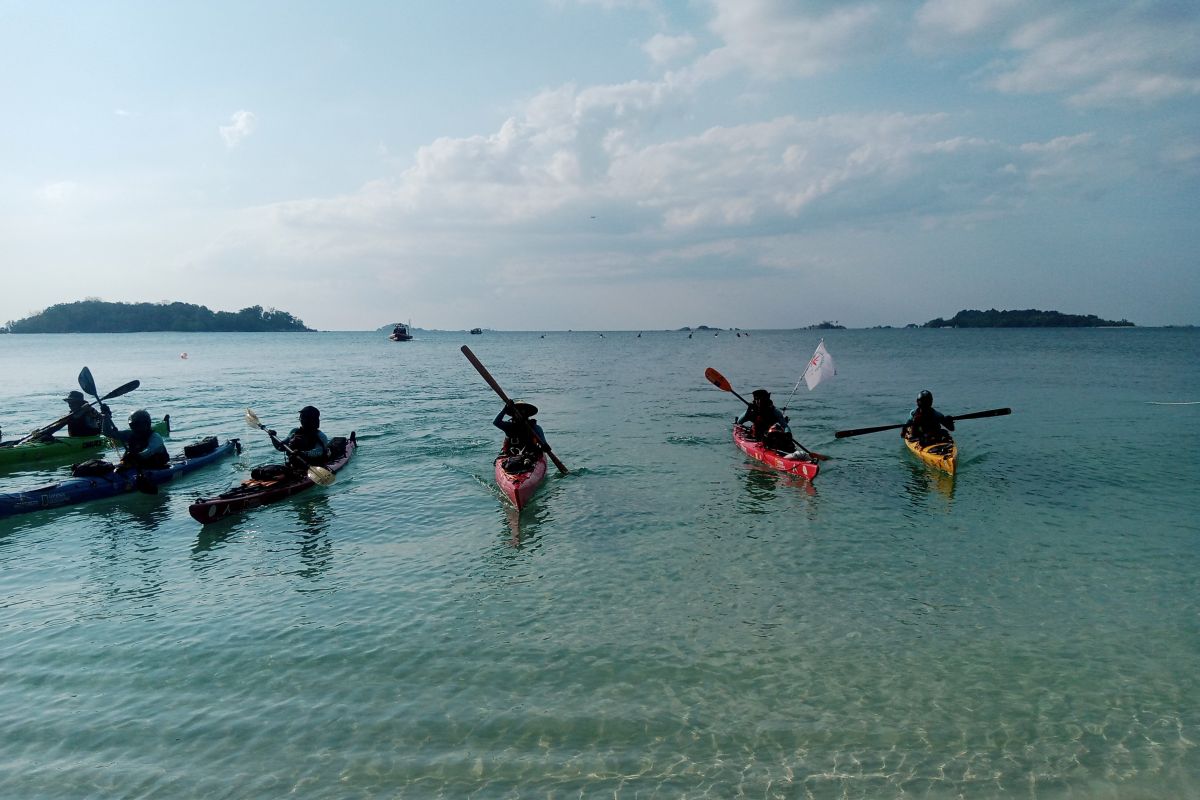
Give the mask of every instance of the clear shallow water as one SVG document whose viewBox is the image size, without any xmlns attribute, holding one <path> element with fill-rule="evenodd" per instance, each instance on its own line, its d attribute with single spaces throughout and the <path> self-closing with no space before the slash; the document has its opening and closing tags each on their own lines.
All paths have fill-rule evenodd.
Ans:
<svg viewBox="0 0 1200 800">
<path fill-rule="evenodd" d="M 399 345 L 378 334 L 0 336 L 0 423 L 10 437 L 51 419 L 85 363 L 103 392 L 136 377 L 143 387 L 113 404 L 118 415 L 142 406 L 174 417 L 173 449 L 205 434 L 242 437 L 245 455 L 189 476 L 164 491 L 0 521 L 0 796 L 7 797 L 579 797 L 1200 797 L 1200 492 L 1200 406 L 1149 404 L 1200 400 L 1200 332 L 1183 330 L 957 331 L 829 331 L 839 377 L 792 401 L 792 424 L 806 446 L 833 456 L 812 487 L 752 467 L 729 440 L 739 402 L 704 382 L 704 367 L 717 367 L 743 395 L 763 384 L 782 402 L 819 339 L 814 332 L 758 332 L 749 337 L 653 333 L 429 334 Z M 265 436 L 242 425 L 245 407 L 284 430 L 304 403 L 319 405 L 331 436 L 358 430 L 361 452 L 333 485 L 204 529 L 186 515 L 189 501 L 230 486 L 273 455 Z M 498 400 L 457 350 L 468 343 L 512 396 L 532 401 L 570 475 L 551 477 L 517 524 L 490 484 Z M 959 477 L 942 480 L 907 455 L 893 432 L 835 441 L 833 430 L 902 421 L 918 389 L 929 387 L 946 414 L 1011 405 L 1013 416 L 961 423 Z M 0 475 L 5 492 L 62 476 L 44 471 Z"/>
</svg>

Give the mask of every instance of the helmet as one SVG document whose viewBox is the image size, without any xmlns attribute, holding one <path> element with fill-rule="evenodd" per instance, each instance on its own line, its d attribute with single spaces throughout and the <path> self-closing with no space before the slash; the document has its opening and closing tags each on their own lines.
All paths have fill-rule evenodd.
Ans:
<svg viewBox="0 0 1200 800">
<path fill-rule="evenodd" d="M 306 406 L 299 411 L 299 418 L 302 425 L 310 425 L 314 427 L 319 427 L 320 419 L 320 413 L 318 409 L 312 406 Z"/>
<path fill-rule="evenodd" d="M 761 389 L 755 389 L 752 393 L 752 397 L 757 400 L 761 401 L 770 399 L 770 392 L 767 390 L 759 388 Z"/>
<path fill-rule="evenodd" d="M 918 406 L 923 407 L 931 407 L 933 402 L 933 396 L 931 392 L 927 390 L 922 390 L 919 394 L 916 401 Z"/>
<path fill-rule="evenodd" d="M 135 431 L 142 430 L 149 430 L 152 426 L 152 420 L 150 414 L 145 409 L 139 409 L 131 414 L 128 420 L 130 428 Z"/>
<path fill-rule="evenodd" d="M 65 402 L 72 403 L 76 402 L 81 403 L 85 403 L 85 398 L 82 392 L 76 390 L 68 393 L 68 394 L 64 399 Z"/>
</svg>

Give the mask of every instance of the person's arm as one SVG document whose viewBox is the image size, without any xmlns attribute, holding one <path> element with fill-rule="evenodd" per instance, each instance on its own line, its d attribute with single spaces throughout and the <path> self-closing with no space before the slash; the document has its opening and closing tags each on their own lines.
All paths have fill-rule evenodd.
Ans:
<svg viewBox="0 0 1200 800">
<path fill-rule="evenodd" d="M 947 430 L 952 431 L 954 430 L 954 419 L 950 416 L 939 414 L 938 415 L 938 420 Z"/>
<path fill-rule="evenodd" d="M 737 419 L 735 424 L 742 425 L 752 421 L 753 417 L 753 408 L 748 406 L 745 412 Z"/>
<path fill-rule="evenodd" d="M 507 435 L 510 433 L 513 423 L 505 421 L 504 418 L 505 414 L 508 410 L 507 404 L 499 413 L 496 417 L 493 424 Z"/>
<path fill-rule="evenodd" d="M 132 431 L 124 431 L 117 429 L 112 421 L 110 408 L 102 404 L 101 409 L 101 433 L 123 443 L 126 442 Z"/>
</svg>

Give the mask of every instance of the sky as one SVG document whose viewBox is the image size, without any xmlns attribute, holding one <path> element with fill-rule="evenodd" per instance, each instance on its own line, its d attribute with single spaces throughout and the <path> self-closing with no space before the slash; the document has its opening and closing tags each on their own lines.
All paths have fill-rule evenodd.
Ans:
<svg viewBox="0 0 1200 800">
<path fill-rule="evenodd" d="M 401 321 L 439 329 L 670 329 L 685 326 L 792 328 L 829 320 L 851 327 L 920 323 L 968 308 L 1051 309 L 1151 325 L 1200 323 L 1200 4 L 1190 0 L 683 0 L 519 0 L 463 2 L 24 2 L 0 1 L 0 322 L 19 319 L 57 303 L 93 298 L 129 302 L 183 301 L 230 312 L 253 305 L 285 310 L 321 330 L 366 330 Z"/>
</svg>

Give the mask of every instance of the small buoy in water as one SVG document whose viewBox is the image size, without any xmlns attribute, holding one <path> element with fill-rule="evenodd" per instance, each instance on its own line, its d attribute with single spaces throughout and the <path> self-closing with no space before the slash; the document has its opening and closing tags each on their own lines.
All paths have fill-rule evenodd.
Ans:
<svg viewBox="0 0 1200 800">
<path fill-rule="evenodd" d="M 188 359 L 188 353 L 186 352 L 182 352 L 179 357 L 184 360 Z"/>
</svg>

